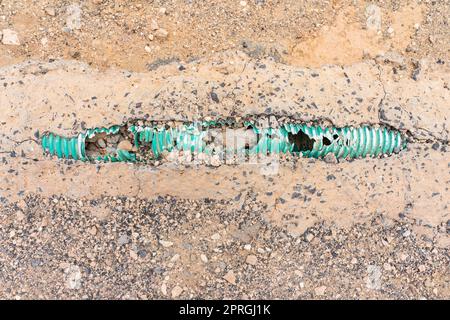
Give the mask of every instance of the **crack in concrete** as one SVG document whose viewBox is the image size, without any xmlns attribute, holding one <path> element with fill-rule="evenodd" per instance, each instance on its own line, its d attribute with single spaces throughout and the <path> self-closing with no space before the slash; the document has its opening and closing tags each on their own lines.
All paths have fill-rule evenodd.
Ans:
<svg viewBox="0 0 450 320">
<path fill-rule="evenodd" d="M 382 66 L 377 62 L 373 58 L 373 61 L 376 66 L 378 70 L 378 76 L 377 74 L 378 81 L 383 91 L 383 96 L 380 100 L 378 104 L 378 119 L 379 123 L 384 125 L 389 128 L 401 131 L 405 133 L 409 139 L 407 140 L 411 143 L 417 143 L 421 144 L 438 142 L 449 145 L 449 141 L 438 137 L 433 133 L 429 130 L 415 125 L 416 129 L 424 131 L 434 138 L 434 140 L 420 138 L 415 134 L 408 129 L 401 129 L 389 123 L 389 119 L 385 116 L 384 109 L 384 102 L 388 94 L 384 83 L 382 79 L 383 73 Z"/>
</svg>

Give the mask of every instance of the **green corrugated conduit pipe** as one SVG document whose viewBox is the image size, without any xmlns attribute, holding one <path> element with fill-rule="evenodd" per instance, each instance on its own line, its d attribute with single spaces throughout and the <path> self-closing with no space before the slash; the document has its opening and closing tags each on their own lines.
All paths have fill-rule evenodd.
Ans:
<svg viewBox="0 0 450 320">
<path fill-rule="evenodd" d="M 95 160 L 109 162 L 136 162 L 136 154 L 123 150 L 117 150 L 115 154 L 109 154 L 102 156 L 98 156 L 94 158 L 89 158 L 86 154 L 86 138 L 93 138 L 97 133 L 117 134 L 121 127 L 116 125 L 108 128 L 99 128 L 89 129 L 85 132 L 73 137 L 64 137 L 50 133 L 46 134 L 42 137 L 41 144 L 44 150 L 50 154 L 55 155 L 59 158 L 73 159 L 75 160 L 90 161 Z"/>
<path fill-rule="evenodd" d="M 290 153 L 312 158 L 322 158 L 331 153 L 335 155 L 337 159 L 351 159 L 368 156 L 375 157 L 397 153 L 406 147 L 406 139 L 400 132 L 384 128 L 374 128 L 367 126 L 362 126 L 358 128 L 349 127 L 337 128 L 331 127 L 309 126 L 305 124 L 287 124 L 274 128 L 260 128 L 246 121 L 241 129 L 250 130 L 257 136 L 256 144 L 239 149 L 223 149 L 224 154 L 242 153 L 251 154 Z M 109 162 L 137 162 L 135 152 L 117 149 L 115 153 L 90 158 L 86 154 L 86 139 L 92 138 L 99 133 L 105 133 L 110 136 L 119 133 L 120 129 L 124 128 L 133 135 L 136 149 L 145 144 L 150 145 L 154 160 L 159 158 L 162 152 L 175 150 L 196 153 L 214 154 L 216 150 L 212 147 L 208 139 L 212 132 L 230 124 L 230 122 L 211 122 L 185 124 L 174 128 L 168 127 L 129 125 L 131 126 L 114 126 L 107 128 L 98 128 L 90 129 L 74 137 L 62 137 L 51 133 L 45 134 L 42 138 L 42 146 L 45 152 L 61 158 L 89 161 L 95 160 Z"/>
</svg>

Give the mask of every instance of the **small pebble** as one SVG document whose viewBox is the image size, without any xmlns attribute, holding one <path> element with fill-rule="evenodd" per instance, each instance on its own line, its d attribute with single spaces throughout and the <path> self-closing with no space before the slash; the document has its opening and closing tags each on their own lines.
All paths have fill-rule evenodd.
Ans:
<svg viewBox="0 0 450 320">
<path fill-rule="evenodd" d="M 168 295 L 167 294 L 167 286 L 164 282 L 161 286 L 161 291 L 164 296 Z"/>
<path fill-rule="evenodd" d="M 97 234 L 97 230 L 96 226 L 91 226 L 93 227 L 89 228 L 89 232 L 91 235 L 95 235 Z"/>
<path fill-rule="evenodd" d="M 13 45 L 17 46 L 21 44 L 20 43 L 18 35 L 16 31 L 9 29 L 3 29 L 1 33 L 2 35 L 2 43 L 5 45 Z"/>
<path fill-rule="evenodd" d="M 118 240 L 118 245 L 121 246 L 129 243 L 129 239 L 128 236 L 124 234 L 125 235 L 121 235 Z"/>
<path fill-rule="evenodd" d="M 21 221 L 24 220 L 25 216 L 22 211 L 17 211 L 16 214 L 16 219 L 17 221 Z"/>
<path fill-rule="evenodd" d="M 322 286 L 315 288 L 315 294 L 318 296 L 322 296 L 324 295 L 327 288 L 326 286 Z"/>
<path fill-rule="evenodd" d="M 45 10 L 46 13 L 50 16 L 54 17 L 56 15 L 56 11 L 54 7 L 46 7 Z"/>
<path fill-rule="evenodd" d="M 97 145 L 101 148 L 106 148 L 106 142 L 102 139 L 98 139 L 97 141 Z"/>
<path fill-rule="evenodd" d="M 223 277 L 223 279 L 230 283 L 231 284 L 235 285 L 236 283 L 236 277 L 233 271 L 231 270 L 227 272 Z"/>
<path fill-rule="evenodd" d="M 121 140 L 123 141 L 120 141 L 117 147 L 117 149 L 125 150 L 126 151 L 132 151 L 133 147 L 133 146 L 130 141 L 126 140 Z"/>
<path fill-rule="evenodd" d="M 159 28 L 159 27 L 158 23 L 154 20 L 152 20 L 150 26 L 151 30 L 154 31 L 158 30 Z"/>
<path fill-rule="evenodd" d="M 155 32 L 155 36 L 159 38 L 167 38 L 168 34 L 168 33 L 169 32 L 164 29 L 159 29 Z"/>
<path fill-rule="evenodd" d="M 248 255 L 246 259 L 246 263 L 252 265 L 256 265 L 257 261 L 257 257 L 254 255 Z"/>
<path fill-rule="evenodd" d="M 212 235 L 211 238 L 213 240 L 219 240 L 221 237 L 219 233 L 216 233 Z"/>
<path fill-rule="evenodd" d="M 176 286 L 172 289 L 171 296 L 172 294 L 172 298 L 176 298 L 180 296 L 183 291 L 182 287 Z"/>
<path fill-rule="evenodd" d="M 138 255 L 137 254 L 134 250 L 130 250 L 130 257 L 135 260 L 139 259 L 138 258 Z"/>
<path fill-rule="evenodd" d="M 159 242 L 162 246 L 168 248 L 166 247 L 171 247 L 173 244 L 173 242 L 163 240 L 159 240 Z"/>
</svg>

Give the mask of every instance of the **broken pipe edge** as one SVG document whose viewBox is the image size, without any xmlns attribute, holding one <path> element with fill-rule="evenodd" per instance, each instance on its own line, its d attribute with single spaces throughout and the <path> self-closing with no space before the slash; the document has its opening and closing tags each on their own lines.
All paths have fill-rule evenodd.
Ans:
<svg viewBox="0 0 450 320">
<path fill-rule="evenodd" d="M 332 127 L 310 126 L 306 124 L 287 123 L 276 128 L 260 128 L 252 122 L 245 122 L 243 128 L 252 130 L 258 137 L 256 144 L 245 151 L 251 154 L 290 153 L 311 158 L 322 158 L 331 153 L 335 155 L 337 159 L 351 159 L 368 156 L 375 157 L 397 153 L 406 148 L 407 138 L 398 131 L 384 127 L 376 128 L 365 125 L 357 128 L 351 127 L 336 128 Z M 96 134 L 103 133 L 109 135 L 116 134 L 123 128 L 134 135 L 134 144 L 137 148 L 142 143 L 150 143 L 154 158 L 159 158 L 162 152 L 171 150 L 211 153 L 204 139 L 209 129 L 231 125 L 227 122 L 209 121 L 205 122 L 184 124 L 174 128 L 163 126 L 114 125 L 108 128 L 93 128 L 73 137 L 64 137 L 50 133 L 43 134 L 41 144 L 44 152 L 62 158 L 86 161 L 121 162 L 138 162 L 135 153 L 119 149 L 113 154 L 101 155 L 93 158 L 86 156 L 86 139 L 93 138 Z M 226 150 L 226 152 L 234 152 L 243 150 Z"/>
</svg>

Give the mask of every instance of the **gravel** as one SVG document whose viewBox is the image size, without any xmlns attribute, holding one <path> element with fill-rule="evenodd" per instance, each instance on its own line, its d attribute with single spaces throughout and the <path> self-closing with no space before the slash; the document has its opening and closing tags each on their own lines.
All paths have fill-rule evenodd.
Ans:
<svg viewBox="0 0 450 320">
<path fill-rule="evenodd" d="M 2 44 L 7 45 L 16 46 L 20 45 L 20 42 L 19 37 L 17 32 L 11 29 L 3 29 L 1 32 L 1 38 Z"/>
<path fill-rule="evenodd" d="M 22 203 L 1 204 L 0 243 L 0 296 L 4 298 L 87 298 L 91 299 L 174 298 L 284 298 L 288 299 L 315 298 L 380 298 L 399 299 L 449 297 L 448 284 L 449 249 L 435 246 L 433 239 L 414 233 L 417 221 L 388 221 L 381 215 L 374 216 L 371 222 L 356 225 L 347 230 L 319 223 L 307 231 L 315 237 L 308 243 L 303 237 L 293 236 L 263 220 L 258 212 L 245 208 L 233 209 L 227 201 L 177 199 L 171 196 L 152 200 L 124 198 L 73 199 L 68 197 L 43 198 L 29 195 Z M 103 206 L 112 212 L 108 219 L 100 219 L 93 213 L 96 206 Z M 245 242 L 234 236 L 234 230 L 239 230 L 241 235 L 247 234 Z M 261 226 L 256 234 L 249 231 L 255 222 Z M 250 194 L 244 201 L 250 208 L 254 203 Z M 410 230 L 409 237 L 404 236 L 405 230 Z"/>
</svg>

